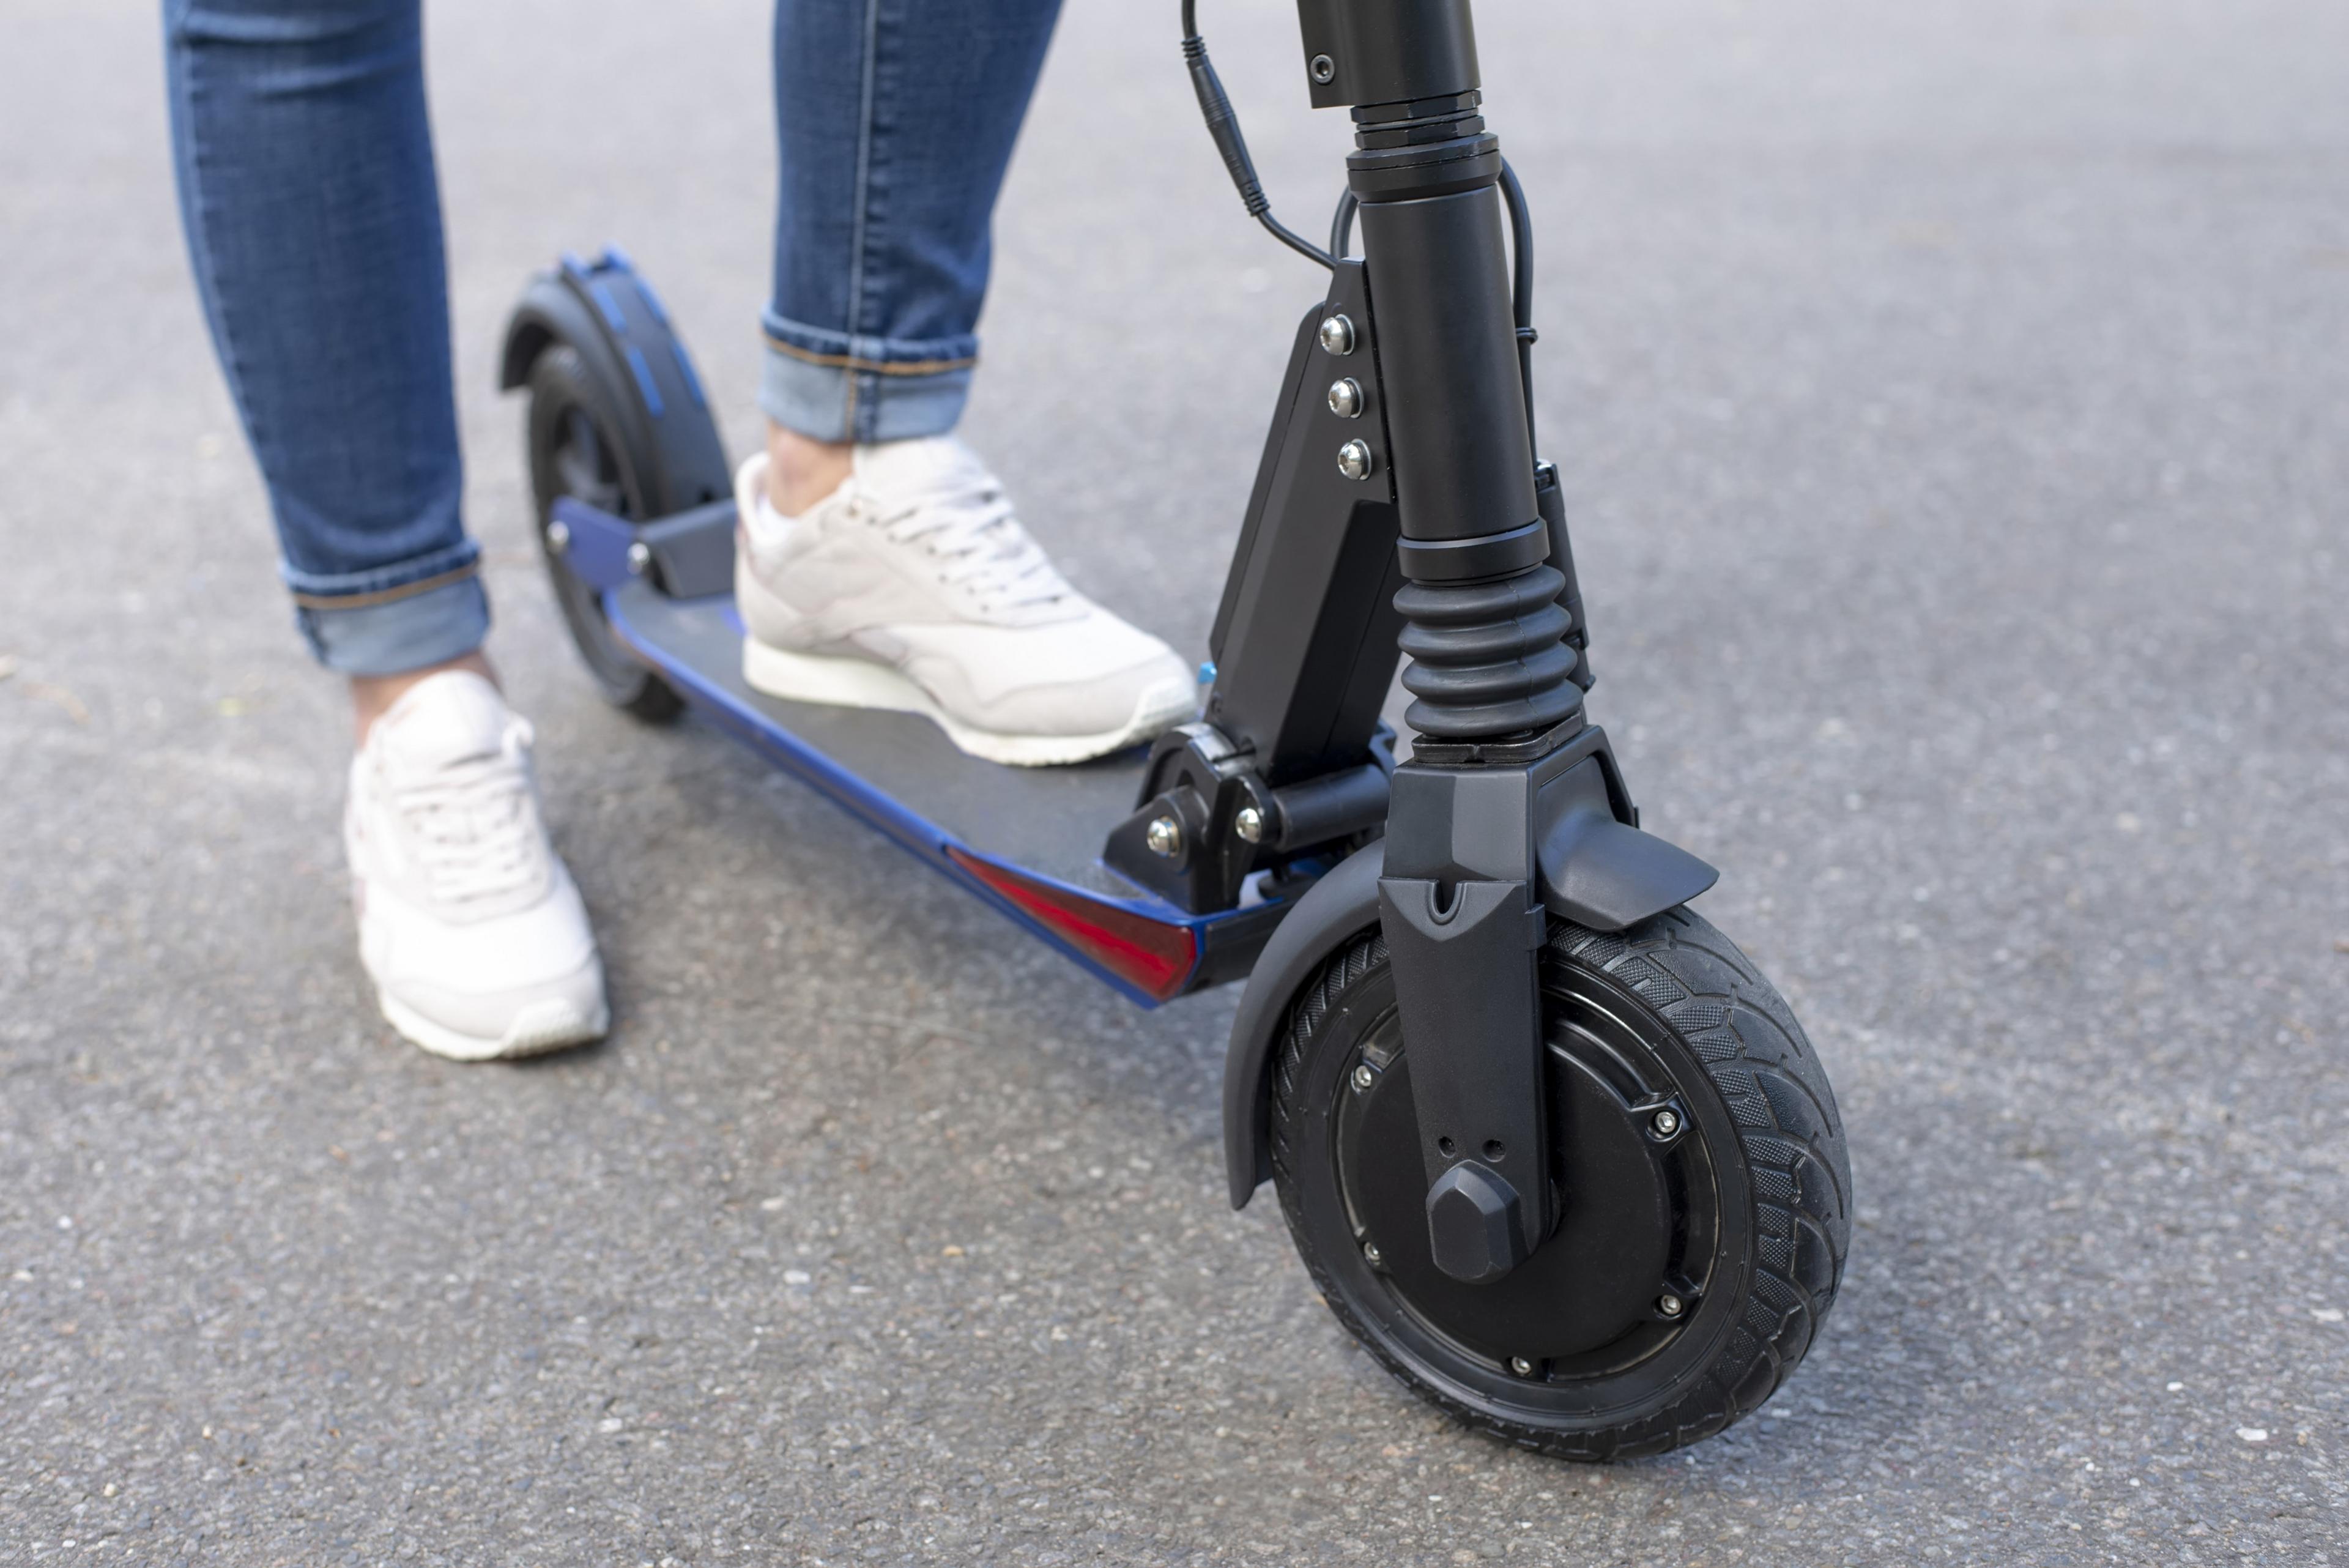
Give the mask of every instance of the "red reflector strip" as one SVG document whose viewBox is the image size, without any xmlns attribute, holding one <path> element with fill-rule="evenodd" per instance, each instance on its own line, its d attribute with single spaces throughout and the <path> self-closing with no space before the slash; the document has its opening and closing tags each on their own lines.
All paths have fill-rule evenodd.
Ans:
<svg viewBox="0 0 2349 1568">
<path fill-rule="evenodd" d="M 1196 962 L 1196 938 L 1189 927 L 1164 923 L 1027 877 L 948 846 L 945 853 L 957 865 L 1007 898 L 1069 944 L 1158 1002 L 1167 1001 L 1179 992 Z"/>
</svg>

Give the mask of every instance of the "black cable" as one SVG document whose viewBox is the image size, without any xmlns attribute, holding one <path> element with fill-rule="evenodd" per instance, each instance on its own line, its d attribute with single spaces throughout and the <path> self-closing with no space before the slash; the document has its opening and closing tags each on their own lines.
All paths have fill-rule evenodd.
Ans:
<svg viewBox="0 0 2349 1568">
<path fill-rule="evenodd" d="M 1538 336 L 1532 326 L 1534 271 L 1530 213 L 1521 185 L 1508 161 L 1503 159 L 1500 182 L 1511 225 L 1513 243 L 1513 312 L 1529 436 L 1533 434 L 1534 414 L 1532 350 Z"/>
<path fill-rule="evenodd" d="M 1342 193 L 1332 219 L 1330 251 L 1333 257 L 1341 261 L 1345 259 L 1350 244 L 1351 228 L 1359 204 L 1359 197 L 1350 189 Z"/>
<path fill-rule="evenodd" d="M 1195 26 L 1195 0 L 1182 0 L 1183 51 L 1206 126 L 1250 214 L 1283 244 L 1325 266 L 1335 269 L 1335 257 L 1288 229 L 1273 216 L 1248 153 L 1237 117 L 1208 57 L 1206 47 Z"/>
</svg>

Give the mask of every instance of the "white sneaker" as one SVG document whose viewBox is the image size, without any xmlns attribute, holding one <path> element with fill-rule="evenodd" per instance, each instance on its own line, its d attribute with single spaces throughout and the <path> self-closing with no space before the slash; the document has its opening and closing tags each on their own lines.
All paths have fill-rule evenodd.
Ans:
<svg viewBox="0 0 2349 1568">
<path fill-rule="evenodd" d="M 415 685 L 374 724 L 352 764 L 344 828 L 365 968 L 377 985 L 383 1013 L 402 1035 L 436 1054 L 468 1061 L 527 1055 L 598 1038 L 609 1023 L 601 966 L 581 898 L 542 826 L 529 760 L 533 732 L 481 676 L 462 670 L 440 672 Z"/>
<path fill-rule="evenodd" d="M 1097 606 L 1069 586 L 1018 522 L 999 482 L 959 441 L 943 436 L 855 447 L 851 475 L 834 493 L 797 517 L 780 516 L 766 495 L 767 457 L 755 455 L 739 470 L 736 601 L 745 626 L 744 678 L 756 690 L 796 701 L 915 711 L 933 719 L 964 752 L 1002 763 L 1040 765 L 1082 762 L 1149 738 L 1196 711 L 1194 671 L 1164 643 Z"/>
</svg>

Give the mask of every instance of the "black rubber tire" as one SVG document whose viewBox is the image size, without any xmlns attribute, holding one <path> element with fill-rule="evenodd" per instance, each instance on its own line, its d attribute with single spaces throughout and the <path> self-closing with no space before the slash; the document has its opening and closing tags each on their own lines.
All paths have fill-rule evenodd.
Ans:
<svg viewBox="0 0 2349 1568">
<path fill-rule="evenodd" d="M 552 545 L 548 532 L 554 501 L 569 495 L 630 520 L 647 520 L 664 511 L 647 492 L 645 456 L 632 449 L 627 424 L 607 389 L 576 349 L 558 340 L 541 352 L 531 369 L 525 439 L 538 520 L 538 538 L 560 609 L 592 677 L 608 701 L 645 721 L 664 722 L 675 717 L 685 705 L 675 691 L 619 644 L 604 614 L 595 592 L 575 576 Z"/>
<path fill-rule="evenodd" d="M 1616 1348 L 1568 1366 L 1595 1367 L 1581 1383 L 1526 1382 L 1446 1336 L 1361 1250 L 1361 1208 L 1342 1186 L 1339 1104 L 1369 1042 L 1401 1059 L 1384 938 L 1369 930 L 1342 949 L 1297 993 L 1274 1074 L 1269 1125 L 1276 1185 L 1298 1249 L 1329 1307 L 1399 1381 L 1466 1425 L 1516 1444 L 1573 1459 L 1607 1460 L 1655 1454 L 1714 1434 L 1767 1400 L 1806 1354 L 1835 1297 L 1848 1249 L 1851 1182 L 1842 1126 L 1826 1075 L 1787 1005 L 1735 946 L 1701 918 L 1680 908 L 1614 935 L 1553 919 L 1542 960 L 1546 1019 L 1554 1054 L 1575 1048 L 1566 1034 L 1568 993 L 1605 995 L 1615 1018 L 1628 1019 L 1688 1114 L 1684 1131 L 1715 1195 L 1706 1214 L 1713 1273 L 1689 1316 L 1648 1350 L 1655 1324 L 1626 1330 Z M 1604 1271 L 1611 1253 L 1570 1264 Z M 1563 1224 L 1544 1251 L 1568 1244 Z"/>
</svg>

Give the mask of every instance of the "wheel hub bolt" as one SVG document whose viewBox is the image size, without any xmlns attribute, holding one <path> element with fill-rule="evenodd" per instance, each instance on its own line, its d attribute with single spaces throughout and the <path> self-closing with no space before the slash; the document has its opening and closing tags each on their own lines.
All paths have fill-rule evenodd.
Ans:
<svg viewBox="0 0 2349 1568">
<path fill-rule="evenodd" d="M 1685 1311 L 1685 1302 L 1677 1294 L 1667 1293 L 1659 1297 L 1656 1304 L 1659 1314 L 1668 1319 L 1676 1319 L 1682 1316 Z"/>
<path fill-rule="evenodd" d="M 1651 1125 L 1656 1137 L 1668 1139 L 1674 1137 L 1681 1130 L 1682 1119 L 1678 1112 L 1670 1108 L 1663 1108 L 1654 1113 Z"/>
<path fill-rule="evenodd" d="M 1376 1073 L 1369 1064 L 1358 1064 L 1352 1071 L 1351 1077 L 1352 1087 L 1359 1092 L 1368 1092 L 1376 1083 Z"/>
<path fill-rule="evenodd" d="M 1382 1265 L 1382 1254 L 1375 1242 L 1364 1242 L 1362 1249 L 1362 1255 L 1367 1263 L 1375 1268 Z"/>
<path fill-rule="evenodd" d="M 1179 820 L 1171 815 L 1163 815 L 1151 820 L 1145 831 L 1145 843 L 1152 852 L 1163 857 L 1173 857 L 1180 853 L 1184 842 Z"/>
<path fill-rule="evenodd" d="M 1531 1377 L 1536 1370 L 1535 1364 L 1527 1358 L 1520 1356 L 1511 1358 L 1509 1365 L 1511 1371 L 1520 1377 Z"/>
<path fill-rule="evenodd" d="M 1264 814 L 1257 806 L 1250 805 L 1242 806 L 1235 815 L 1234 824 L 1235 832 L 1244 841 L 1250 844 L 1260 843 L 1264 828 Z"/>
</svg>

